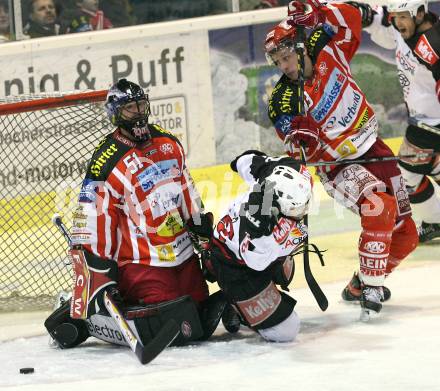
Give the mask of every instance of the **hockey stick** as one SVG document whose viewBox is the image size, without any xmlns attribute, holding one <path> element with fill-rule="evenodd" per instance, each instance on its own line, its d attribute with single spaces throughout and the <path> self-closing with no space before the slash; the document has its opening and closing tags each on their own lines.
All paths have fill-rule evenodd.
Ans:
<svg viewBox="0 0 440 391">
<path fill-rule="evenodd" d="M 305 115 L 304 94 L 304 64 L 305 34 L 304 27 L 300 26 L 297 26 L 297 39 L 295 43 L 295 50 L 297 55 L 298 69 L 298 108 L 298 115 L 303 116 Z M 310 269 L 308 234 L 307 234 L 304 240 L 304 250 L 303 254 L 304 272 L 307 283 L 321 310 L 324 311 L 328 308 L 328 301 L 315 279 Z M 306 165 L 306 157 L 304 149 L 305 148 L 304 144 L 301 144 L 300 151 L 302 164 Z M 303 219 L 305 225 L 308 227 L 308 215 L 306 214 Z"/>
<path fill-rule="evenodd" d="M 420 120 L 418 120 L 412 117 L 409 117 L 408 122 L 409 124 L 420 128 L 437 135 L 440 135 L 440 129 L 433 126 L 427 124 Z"/>
<path fill-rule="evenodd" d="M 308 232 L 303 243 L 304 248 L 303 257 L 304 269 L 304 273 L 306 281 L 321 310 L 325 312 L 328 307 L 328 300 L 314 277 L 310 268 L 309 251 L 308 246 L 309 248 Z M 305 157 L 304 147 L 305 146 L 301 145 L 300 150 L 301 154 L 301 158 L 302 164 L 307 165 Z M 308 215 L 306 214 L 303 219 L 305 225 L 308 227 Z M 324 266 L 322 257 L 319 251 L 315 248 L 315 250 L 317 253 L 323 266 Z"/>
<path fill-rule="evenodd" d="M 171 344 L 178 335 L 180 331 L 178 324 L 173 319 L 169 319 L 159 332 L 147 345 L 143 345 L 141 341 L 136 336 L 123 316 L 121 311 L 111 294 L 108 291 L 104 291 L 104 304 L 110 315 L 116 323 L 129 346 L 142 364 L 146 364 L 150 362 L 155 358 L 167 347 Z M 67 228 L 58 214 L 54 214 L 52 218 L 53 222 L 62 234 L 68 243 L 70 248 L 73 248 L 71 236 Z"/>
<path fill-rule="evenodd" d="M 318 167 L 327 166 L 347 165 L 354 164 L 361 164 L 376 163 L 392 161 L 396 161 L 407 158 L 407 159 L 426 158 L 435 156 L 440 154 L 438 153 L 422 153 L 420 154 L 405 155 L 399 156 L 394 156 L 376 157 L 364 159 L 358 159 L 334 161 L 324 162 L 308 163 L 308 166 Z"/>
<path fill-rule="evenodd" d="M 174 319 L 169 319 L 159 332 L 145 347 L 140 340 L 135 335 L 128 324 L 114 300 L 108 291 L 104 291 L 104 303 L 106 308 L 118 326 L 128 344 L 139 360 L 142 364 L 146 364 L 150 362 L 160 354 L 164 349 L 170 345 L 179 334 L 180 330 L 178 325 Z"/>
</svg>

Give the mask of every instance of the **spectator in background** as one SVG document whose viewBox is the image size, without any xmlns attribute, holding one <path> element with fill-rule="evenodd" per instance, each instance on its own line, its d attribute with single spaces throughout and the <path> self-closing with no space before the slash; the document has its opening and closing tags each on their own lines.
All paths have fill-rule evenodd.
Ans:
<svg viewBox="0 0 440 391">
<path fill-rule="evenodd" d="M 111 21 L 114 27 L 120 27 L 132 25 L 134 24 L 134 17 L 132 11 L 132 6 L 129 0 L 106 0 L 101 3 L 102 9 L 104 13 Z"/>
<path fill-rule="evenodd" d="M 31 0 L 30 5 L 30 12 L 27 23 L 24 28 L 24 34 L 28 35 L 31 38 L 35 38 L 62 34 L 60 23 L 57 22 L 57 11 L 56 6 L 53 0 Z"/>
<path fill-rule="evenodd" d="M 133 14 L 136 18 L 136 24 L 153 23 L 157 22 L 175 20 L 204 16 L 210 14 L 210 12 L 217 13 L 221 12 L 221 6 L 217 1 L 211 0 L 212 4 L 207 0 L 161 0 L 159 6 L 157 1 L 149 0 L 130 0 L 133 8 Z"/>
<path fill-rule="evenodd" d="M 8 1 L 6 0 L 0 0 L 0 43 L 6 42 L 11 40 L 10 22 L 9 11 Z"/>
<path fill-rule="evenodd" d="M 256 9 L 263 9 L 276 7 L 281 6 L 278 4 L 278 0 L 262 0 L 253 8 Z"/>
<path fill-rule="evenodd" d="M 105 16 L 103 11 L 99 9 L 99 0 L 78 0 L 75 4 L 75 8 L 69 16 L 68 32 L 71 33 L 99 30 L 108 29 L 113 27 L 111 21 Z M 68 14 L 67 12 L 66 19 Z"/>
</svg>

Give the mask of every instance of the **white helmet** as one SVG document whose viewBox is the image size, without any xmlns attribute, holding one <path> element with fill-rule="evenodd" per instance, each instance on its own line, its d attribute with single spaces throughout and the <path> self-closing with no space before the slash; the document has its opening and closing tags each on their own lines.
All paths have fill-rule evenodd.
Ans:
<svg viewBox="0 0 440 391">
<path fill-rule="evenodd" d="M 387 8 L 388 12 L 402 12 L 409 11 L 411 16 L 416 17 L 418 9 L 422 6 L 424 7 L 424 12 L 427 13 L 428 11 L 428 0 L 391 0 L 387 4 Z"/>
<path fill-rule="evenodd" d="M 280 208 L 280 211 L 283 215 L 300 220 L 307 212 L 309 203 L 312 195 L 312 184 L 311 175 L 303 165 L 299 173 L 298 171 L 290 167 L 281 165 L 276 167 L 275 167 L 271 174 L 265 180 L 266 184 L 271 184 L 273 187 L 273 191 L 275 196 L 275 200 Z"/>
</svg>

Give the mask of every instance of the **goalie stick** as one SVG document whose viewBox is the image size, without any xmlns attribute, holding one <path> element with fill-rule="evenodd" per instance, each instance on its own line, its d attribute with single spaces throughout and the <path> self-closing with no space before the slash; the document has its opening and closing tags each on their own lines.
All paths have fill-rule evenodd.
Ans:
<svg viewBox="0 0 440 391">
<path fill-rule="evenodd" d="M 167 347 L 171 344 L 178 335 L 180 331 L 178 324 L 173 319 L 169 319 L 159 332 L 148 344 L 144 345 L 142 343 L 136 336 L 123 316 L 121 311 L 111 294 L 107 290 L 104 293 L 104 303 L 106 308 L 110 315 L 116 323 L 128 344 L 139 360 L 142 364 L 146 364 L 150 362 L 155 358 Z M 63 235 L 69 245 L 69 248 L 73 248 L 71 236 L 67 228 L 58 214 L 54 214 L 52 220 L 55 225 Z"/>
</svg>

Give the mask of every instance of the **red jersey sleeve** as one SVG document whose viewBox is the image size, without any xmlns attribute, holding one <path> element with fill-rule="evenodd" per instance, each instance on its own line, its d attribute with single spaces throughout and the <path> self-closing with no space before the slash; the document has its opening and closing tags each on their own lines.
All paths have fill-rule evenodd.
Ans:
<svg viewBox="0 0 440 391">
<path fill-rule="evenodd" d="M 323 12 L 326 17 L 325 23 L 331 26 L 335 32 L 333 40 L 340 49 L 344 52 L 346 60 L 350 62 L 360 44 L 361 40 L 362 30 L 361 15 L 358 9 L 348 4 L 342 3 L 337 4 L 328 4 L 322 8 Z"/>
</svg>

